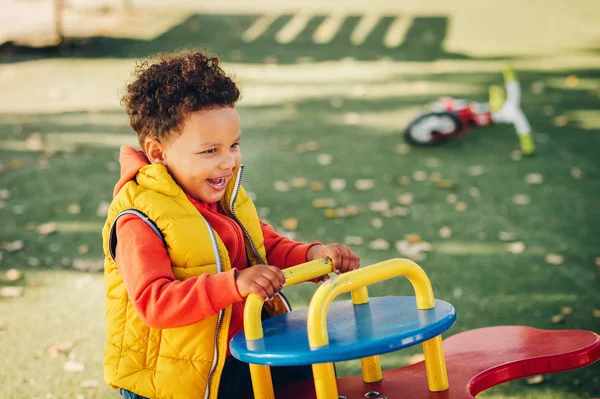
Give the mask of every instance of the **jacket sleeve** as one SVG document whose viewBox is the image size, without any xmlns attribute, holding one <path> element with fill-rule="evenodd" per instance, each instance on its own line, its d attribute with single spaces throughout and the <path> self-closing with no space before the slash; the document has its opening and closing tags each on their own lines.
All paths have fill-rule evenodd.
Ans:
<svg viewBox="0 0 600 399">
<path fill-rule="evenodd" d="M 169 255 L 162 241 L 144 221 L 133 215 L 126 215 L 117 220 L 117 232 L 116 265 L 123 280 L 130 300 L 141 320 L 150 327 L 162 329 L 180 327 L 198 322 L 207 317 L 214 315 L 227 306 L 243 299 L 240 295 L 235 282 L 235 270 L 214 274 L 204 274 L 181 281 L 176 279 L 172 271 Z"/>
<path fill-rule="evenodd" d="M 307 262 L 307 254 L 310 248 L 321 243 L 317 242 L 309 244 L 294 241 L 275 232 L 272 226 L 261 221 L 261 225 L 268 262 L 270 264 L 283 269 Z"/>
</svg>

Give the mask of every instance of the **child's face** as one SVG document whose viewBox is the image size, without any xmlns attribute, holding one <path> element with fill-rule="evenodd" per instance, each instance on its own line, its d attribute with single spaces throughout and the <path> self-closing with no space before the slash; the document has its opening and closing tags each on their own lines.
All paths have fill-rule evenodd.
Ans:
<svg viewBox="0 0 600 399">
<path fill-rule="evenodd" d="M 223 196 L 228 182 L 234 177 L 233 173 L 241 164 L 242 158 L 239 146 L 240 138 L 240 120 L 235 107 L 218 107 L 213 109 L 193 112 L 186 116 L 182 130 L 181 135 L 173 138 L 163 145 L 157 142 L 158 150 L 146 144 L 146 153 L 152 163 L 160 163 L 166 166 L 170 174 L 186 193 L 196 199 L 210 203 L 219 201 Z"/>
</svg>

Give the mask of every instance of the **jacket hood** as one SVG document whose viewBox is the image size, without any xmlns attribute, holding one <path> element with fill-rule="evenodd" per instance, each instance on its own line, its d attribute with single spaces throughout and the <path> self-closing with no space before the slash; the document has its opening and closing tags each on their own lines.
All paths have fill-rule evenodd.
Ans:
<svg viewBox="0 0 600 399">
<path fill-rule="evenodd" d="M 113 196 L 116 196 L 123 186 L 130 180 L 134 178 L 141 168 L 151 163 L 150 162 L 142 151 L 129 146 L 123 146 L 120 150 L 119 160 L 121 167 L 120 177 L 114 188 Z"/>
</svg>

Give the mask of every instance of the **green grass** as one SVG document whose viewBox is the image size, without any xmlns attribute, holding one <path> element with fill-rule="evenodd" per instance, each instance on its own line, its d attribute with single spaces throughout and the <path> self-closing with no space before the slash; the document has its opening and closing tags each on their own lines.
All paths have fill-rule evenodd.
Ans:
<svg viewBox="0 0 600 399">
<path fill-rule="evenodd" d="M 420 263 L 430 277 L 436 297 L 449 301 L 457 308 L 458 322 L 445 336 L 480 327 L 498 325 L 526 325 L 546 329 L 584 329 L 600 332 L 600 319 L 593 316 L 593 309 L 600 309 L 599 270 L 595 263 L 600 233 L 600 167 L 597 156 L 600 140 L 599 65 L 577 67 L 576 57 L 582 55 L 592 64 L 597 50 L 567 52 L 555 56 L 556 68 L 534 58 L 513 58 L 523 89 L 522 105 L 534 129 L 538 154 L 515 162 L 510 155 L 519 145 L 512 127 L 505 125 L 473 130 L 471 134 L 436 148 L 412 148 L 404 155 L 394 150 L 403 140 L 401 130 L 416 107 L 445 93 L 485 101 L 488 85 L 501 83 L 501 67 L 510 57 L 486 59 L 446 52 L 435 32 L 443 32 L 444 20 L 422 18 L 399 51 L 369 43 L 354 48 L 346 40 L 316 48 L 304 35 L 287 47 L 265 39 L 244 48 L 238 36 L 251 21 L 245 16 L 221 16 L 199 15 L 150 43 L 96 39 L 67 58 L 17 64 L 53 73 L 56 81 L 68 81 L 73 65 L 84 68 L 92 62 L 108 76 L 129 60 L 84 60 L 80 58 L 127 57 L 174 47 L 193 37 L 224 53 L 228 69 L 235 71 L 246 93 L 239 107 L 244 133 L 242 147 L 246 166 L 245 187 L 257 195 L 256 206 L 270 208 L 269 221 L 277 226 L 289 216 L 300 220 L 296 238 L 307 241 L 339 242 L 349 235 L 363 236 L 367 242 L 382 237 L 392 244 L 390 251 L 374 252 L 366 246 L 354 247 L 364 265 L 399 256 L 392 243 L 414 232 L 433 245 L 433 251 Z M 1 250 L 0 271 L 16 268 L 25 274 L 18 282 L 0 281 L 0 285 L 22 285 L 23 297 L 0 299 L 0 398 L 72 398 L 78 393 L 87 398 L 117 397 L 102 381 L 101 363 L 104 336 L 102 275 L 72 271 L 74 259 L 100 260 L 102 256 L 100 231 L 104 219 L 96 213 L 103 202 L 110 202 L 112 187 L 118 176 L 117 153 L 119 144 L 136 142 L 119 108 L 74 112 L 37 112 L 45 106 L 33 103 L 29 114 L 0 111 L 0 187 L 11 194 L 2 200 L 0 242 L 24 241 L 22 250 Z M 600 396 L 600 365 L 547 376 L 541 384 L 531 385 L 519 380 L 493 389 L 480 396 L 486 398 L 575 398 Z M 384 218 L 382 229 L 373 229 L 370 220 L 378 215 L 368 211 L 370 201 L 386 199 L 393 203 L 398 194 L 413 193 L 414 199 L 408 217 Z M 339 193 L 298 188 L 288 192 L 274 191 L 272 182 L 295 177 L 326 183 L 333 178 L 346 178 L 349 187 Z M 329 219 L 310 204 L 314 198 L 335 198 L 340 206 L 355 204 L 367 212 L 347 219 Z M 437 188 L 430 179 L 399 186 L 397 179 L 417 171 L 435 172 L 457 184 L 452 190 Z M 47 348 L 62 342 L 72 342 L 71 359 L 86 365 L 82 373 L 65 372 L 66 356 L 50 357 Z M 411 295 L 411 286 L 401 278 L 371 286 L 370 295 Z M 195 18 L 208 27 L 226 20 L 232 32 L 217 39 L 189 29 Z M 295 307 L 306 306 L 316 286 L 309 284 L 286 289 Z M 523 254 L 509 254 L 497 233 L 510 231 L 527 247 Z M 60 150 L 51 154 L 25 149 L 23 144 L 32 133 L 40 134 L 46 145 Z M 404 364 L 419 348 L 381 356 L 384 369 Z M 359 178 L 374 178 L 375 189 L 363 193 L 352 185 Z M 466 212 L 458 212 L 445 200 L 451 192 L 468 205 Z M 356 361 L 338 364 L 339 375 L 357 374 L 360 370 Z M 318 151 L 296 154 L 296 145 L 315 140 Z M 41 235 L 35 227 L 48 222 L 57 222 L 57 232 Z M 561 325 L 551 322 L 564 306 L 574 310 Z M 539 172 L 545 180 L 541 185 L 526 184 L 525 175 Z M 554 266 L 543 259 L 549 252 L 563 255 L 564 263 Z M 261 65 L 263 59 L 276 53 L 282 65 L 277 68 Z M 514 194 L 528 194 L 532 203 L 518 206 L 511 201 Z M 437 40 L 423 48 L 418 45 L 429 28 Z M 317 154 L 331 154 L 335 161 L 329 166 L 318 165 Z M 362 117 L 356 126 L 343 123 L 347 113 L 357 113 Z M 437 233 L 442 226 L 452 227 L 453 237 L 444 240 Z M 244 63 L 233 63 L 233 50 L 247 51 Z M 469 167 L 481 164 L 485 174 L 471 177 Z M 95 95 L 93 90 L 83 88 L 79 93 L 83 102 Z M 556 126 L 553 118 L 564 115 L 568 118 L 565 126 Z M 68 204 L 80 204 L 80 214 L 69 213 Z M 331 106 L 333 96 L 344 100 L 341 109 Z M 85 380 L 96 380 L 98 388 L 81 387 Z M 582 180 L 571 177 L 573 167 L 583 171 Z M 299 57 L 313 56 L 313 62 L 296 63 Z M 23 86 L 35 99 L 35 86 Z M 432 168 L 430 158 L 438 158 L 440 165 Z M 345 55 L 362 61 L 344 61 Z M 113 76 L 120 83 L 128 76 Z M 531 90 L 543 84 L 542 93 Z M 477 187 L 480 196 L 469 195 Z"/>
</svg>

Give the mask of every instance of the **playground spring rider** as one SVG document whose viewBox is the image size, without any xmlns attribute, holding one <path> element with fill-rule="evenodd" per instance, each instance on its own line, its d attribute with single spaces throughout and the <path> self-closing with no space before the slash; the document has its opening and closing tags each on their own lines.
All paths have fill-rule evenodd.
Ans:
<svg viewBox="0 0 600 399">
<path fill-rule="evenodd" d="M 439 144 L 449 139 L 466 133 L 470 127 L 504 123 L 513 124 L 519 137 L 522 154 L 529 155 L 534 153 L 534 146 L 531 134 L 531 127 L 520 106 L 521 88 L 514 71 L 508 66 L 504 72 L 505 88 L 493 85 L 489 89 L 489 103 L 468 102 L 468 100 L 443 97 L 437 101 L 423 107 L 416 118 L 410 123 L 405 132 L 405 137 L 408 143 L 420 146 L 427 146 Z"/>
</svg>

